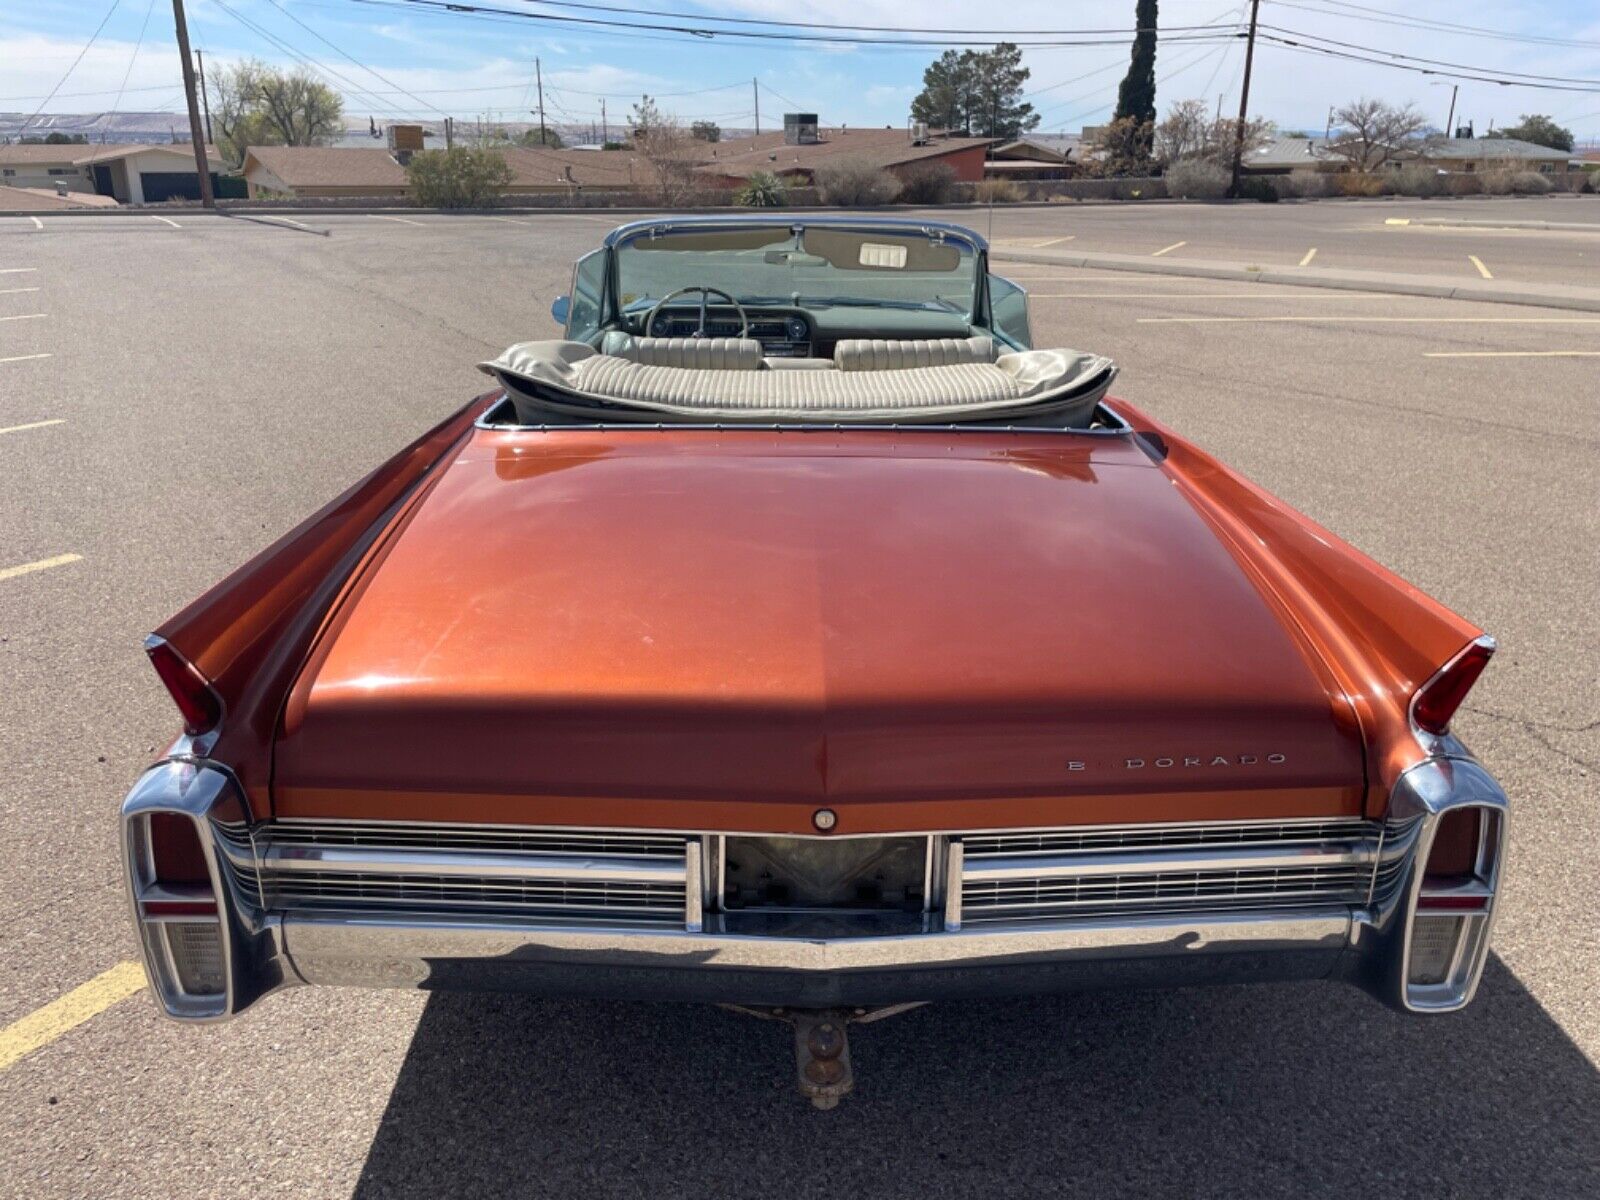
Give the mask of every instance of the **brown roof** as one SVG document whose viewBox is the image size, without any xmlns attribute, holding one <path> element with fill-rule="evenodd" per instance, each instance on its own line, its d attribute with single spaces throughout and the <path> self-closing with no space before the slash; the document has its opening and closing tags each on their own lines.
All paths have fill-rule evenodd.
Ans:
<svg viewBox="0 0 1600 1200">
<path fill-rule="evenodd" d="M 79 192 L 70 192 L 64 197 L 52 191 L 36 188 L 19 188 L 0 185 L 0 211 L 44 212 L 87 207 L 119 207 L 114 198 Z"/>
<path fill-rule="evenodd" d="M 12 164 L 63 163 L 82 165 L 130 156 L 139 153 L 157 151 L 192 156 L 191 143 L 136 144 L 132 143 L 114 143 L 87 145 L 81 144 L 24 144 L 0 145 L 0 163 Z M 214 147 L 208 146 L 207 151 L 210 159 L 220 162 L 222 157 Z"/>
<path fill-rule="evenodd" d="M 965 149 L 992 144 L 997 139 L 935 136 L 923 145 L 913 144 L 906 129 L 846 128 L 819 128 L 817 144 L 788 145 L 782 131 L 725 141 L 707 147 L 707 160 L 701 170 L 741 178 L 759 170 L 777 173 L 808 172 L 820 166 L 849 159 L 863 161 L 879 167 L 890 167 L 942 156 Z"/>
<path fill-rule="evenodd" d="M 247 176 L 253 159 L 290 188 L 348 186 L 404 187 L 407 182 L 405 171 L 386 150 L 379 148 L 255 146 L 247 148 L 244 165 Z"/>
</svg>

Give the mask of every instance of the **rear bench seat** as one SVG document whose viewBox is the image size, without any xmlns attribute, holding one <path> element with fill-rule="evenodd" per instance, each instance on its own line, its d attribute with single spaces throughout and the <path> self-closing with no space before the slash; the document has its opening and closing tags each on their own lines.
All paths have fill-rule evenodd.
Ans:
<svg viewBox="0 0 1600 1200">
<path fill-rule="evenodd" d="M 602 340 L 601 353 L 644 365 L 702 370 L 729 370 L 752 371 L 763 367 L 763 349 L 758 341 L 748 338 L 677 338 L 637 337 L 621 331 L 609 331 Z"/>
<path fill-rule="evenodd" d="M 975 336 L 970 338 L 906 339 L 843 339 L 836 344 L 833 359 L 836 369 L 843 371 L 882 371 L 976 363 L 993 363 L 997 357 L 996 345 L 990 337 Z"/>
</svg>

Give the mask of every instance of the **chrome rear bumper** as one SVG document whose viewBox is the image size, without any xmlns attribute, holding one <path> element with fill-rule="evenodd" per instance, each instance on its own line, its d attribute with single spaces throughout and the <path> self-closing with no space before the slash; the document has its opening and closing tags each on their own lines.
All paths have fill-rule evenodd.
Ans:
<svg viewBox="0 0 1600 1200">
<path fill-rule="evenodd" d="M 152 937 L 151 886 L 132 850 L 128 859 L 134 907 L 158 1001 L 170 1016 L 197 1021 L 231 1016 L 270 991 L 295 984 L 533 991 L 542 994 L 674 999 L 789 1007 L 876 1006 L 910 1001 L 1107 987 L 1336 978 L 1356 982 L 1395 1007 L 1443 1012 L 1470 1001 L 1486 952 L 1490 907 L 1449 988 L 1422 994 L 1406 987 L 1405 947 L 1425 856 L 1440 814 L 1464 803 L 1492 809 L 1503 822 L 1505 796 L 1465 753 L 1414 767 L 1397 790 L 1390 825 L 1348 820 L 930 834 L 922 911 L 810 915 L 716 911 L 722 877 L 721 836 L 456 826 L 248 823 L 230 776 L 215 764 L 172 759 L 149 770 L 124 803 L 125 845 L 139 845 L 137 821 L 151 812 L 181 812 L 196 823 L 217 900 L 226 985 L 212 998 L 185 995 L 162 938 Z M 1505 842 L 1497 824 L 1495 878 Z"/>
</svg>

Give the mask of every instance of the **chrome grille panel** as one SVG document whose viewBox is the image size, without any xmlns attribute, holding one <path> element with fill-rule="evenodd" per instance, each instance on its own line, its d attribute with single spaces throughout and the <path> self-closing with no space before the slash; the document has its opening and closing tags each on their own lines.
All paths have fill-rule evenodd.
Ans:
<svg viewBox="0 0 1600 1200">
<path fill-rule="evenodd" d="M 543 921 L 577 920 L 624 926 L 696 924 L 700 897 L 699 840 L 679 835 L 413 823 L 274 821 L 253 826 L 214 825 L 234 880 L 245 897 L 259 907 L 274 910 L 391 913 L 445 917 L 476 913 Z"/>
<path fill-rule="evenodd" d="M 1376 887 L 1392 886 L 1403 865 L 1403 854 L 1384 854 L 1385 827 L 1380 823 L 1356 819 L 1123 826 L 972 835 L 963 838 L 952 860 L 952 893 L 946 901 L 947 925 L 1084 918 L 1106 914 L 1255 910 L 1369 903 Z"/>
</svg>

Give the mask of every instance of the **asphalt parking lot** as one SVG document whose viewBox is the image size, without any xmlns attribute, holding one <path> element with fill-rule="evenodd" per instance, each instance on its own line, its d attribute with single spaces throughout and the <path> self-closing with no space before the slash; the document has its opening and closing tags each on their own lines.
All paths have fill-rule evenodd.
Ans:
<svg viewBox="0 0 1600 1200">
<path fill-rule="evenodd" d="M 117 802 L 176 721 L 138 645 L 159 621 L 488 383 L 472 366 L 515 341 L 554 334 L 547 307 L 614 218 L 603 215 L 206 217 L 0 218 L 0 1070 L 0 1196 L 335 1195 L 995 1195 L 1600 1195 L 1600 890 L 1594 886 L 1600 764 L 1600 314 L 1016 264 L 1003 269 L 1031 290 L 1036 342 L 1096 350 L 1123 364 L 1115 389 L 1499 637 L 1502 648 L 1457 725 L 1515 802 L 1510 883 L 1479 1001 L 1461 1017 L 1408 1021 L 1334 984 L 1170 991 L 933 1006 L 865 1028 L 852 1039 L 859 1091 L 832 1113 L 814 1113 L 792 1090 L 792 1045 L 784 1028 L 700 1007 L 305 989 L 272 998 L 232 1024 L 199 1029 L 165 1023 L 124 967 L 135 951 L 115 855 Z M 1431 231 L 1385 224 L 1408 205 L 997 209 L 992 234 L 1000 249 L 1066 238 L 1109 252 L 1154 254 L 1178 240 L 1185 256 L 1291 264 L 1311 248 L 1331 266 L 1477 275 L 1596 286 L 1600 233 Z M 1598 204 L 1448 206 L 1464 215 L 1594 220 Z M 987 212 L 954 216 L 984 231 Z"/>
</svg>

